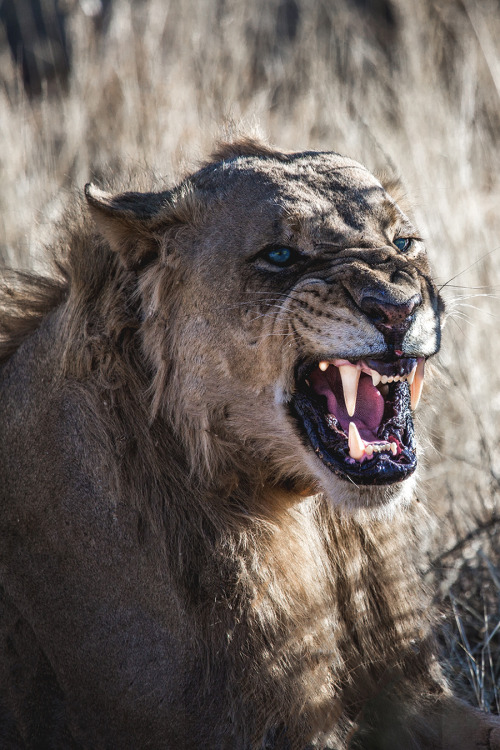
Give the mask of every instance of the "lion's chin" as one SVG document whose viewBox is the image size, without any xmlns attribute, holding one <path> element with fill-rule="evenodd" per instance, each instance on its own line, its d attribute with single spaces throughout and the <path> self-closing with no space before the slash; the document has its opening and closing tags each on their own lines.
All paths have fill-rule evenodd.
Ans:
<svg viewBox="0 0 500 750">
<path fill-rule="evenodd" d="M 413 502 L 416 495 L 415 491 L 418 472 L 413 473 L 400 482 L 388 484 L 358 484 L 352 479 L 348 480 L 331 471 L 307 445 L 302 444 L 295 455 L 294 467 L 289 469 L 289 479 L 282 478 L 280 486 L 288 507 L 301 502 L 312 496 L 317 497 L 334 511 L 362 521 L 389 519 L 399 510 L 403 510 Z"/>
<path fill-rule="evenodd" d="M 414 473 L 403 481 L 396 484 L 386 485 L 357 485 L 331 473 L 315 456 L 311 456 L 310 469 L 314 468 L 319 488 L 319 494 L 323 495 L 323 500 L 336 510 L 362 520 L 377 520 L 391 518 L 398 509 L 403 509 L 410 505 L 415 496 L 416 477 Z"/>
</svg>

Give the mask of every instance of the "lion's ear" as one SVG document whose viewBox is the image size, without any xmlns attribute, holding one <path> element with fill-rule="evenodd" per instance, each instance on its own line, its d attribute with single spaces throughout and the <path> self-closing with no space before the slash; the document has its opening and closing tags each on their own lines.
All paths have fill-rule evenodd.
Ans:
<svg viewBox="0 0 500 750">
<path fill-rule="evenodd" d="M 118 252 L 125 266 L 132 270 L 139 270 L 159 256 L 160 225 L 168 203 L 168 193 L 143 193 L 127 192 L 114 195 L 101 190 L 89 182 L 85 187 L 85 195 L 93 218 L 99 230 L 114 251 Z"/>
</svg>

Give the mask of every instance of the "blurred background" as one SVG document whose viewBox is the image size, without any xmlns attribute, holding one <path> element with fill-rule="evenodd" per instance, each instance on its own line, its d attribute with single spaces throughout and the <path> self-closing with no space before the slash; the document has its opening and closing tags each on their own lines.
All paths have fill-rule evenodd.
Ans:
<svg viewBox="0 0 500 750">
<path fill-rule="evenodd" d="M 449 310 L 437 376 L 427 390 L 420 418 L 425 429 L 419 498 L 429 512 L 429 533 L 422 539 L 420 563 L 427 581 L 434 587 L 441 618 L 440 634 L 448 672 L 458 691 L 486 710 L 500 711 L 500 357 L 499 312 L 500 276 L 500 0 L 189 0 L 0 0 L 0 261 L 18 267 L 43 268 L 43 246 L 50 241 L 53 223 L 64 219 L 64 209 L 89 179 L 131 183 L 147 174 L 170 185 L 208 154 L 216 139 L 244 133 L 260 136 L 283 149 L 332 149 L 363 161 L 371 170 L 401 175 Z"/>
</svg>

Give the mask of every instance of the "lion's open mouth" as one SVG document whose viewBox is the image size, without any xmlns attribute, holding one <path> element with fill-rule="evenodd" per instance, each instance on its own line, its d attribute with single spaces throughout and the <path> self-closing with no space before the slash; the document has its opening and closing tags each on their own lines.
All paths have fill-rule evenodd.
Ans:
<svg viewBox="0 0 500 750">
<path fill-rule="evenodd" d="M 324 360 L 312 365 L 303 364 L 298 370 L 297 389 L 292 401 L 292 408 L 317 455 L 330 470 L 359 484 L 389 484 L 403 480 L 415 470 L 417 462 L 411 411 L 416 408 L 421 394 L 424 372 L 424 358 L 401 358 L 389 363 L 366 358 L 355 362 L 342 359 Z"/>
</svg>

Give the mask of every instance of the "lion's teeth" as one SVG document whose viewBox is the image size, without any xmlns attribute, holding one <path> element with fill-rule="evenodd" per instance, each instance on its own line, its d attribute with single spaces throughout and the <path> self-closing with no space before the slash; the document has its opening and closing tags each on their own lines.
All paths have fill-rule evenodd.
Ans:
<svg viewBox="0 0 500 750">
<path fill-rule="evenodd" d="M 372 382 L 374 387 L 377 387 L 381 381 L 381 374 L 376 371 L 372 369 L 371 372 Z"/>
<path fill-rule="evenodd" d="M 388 376 L 382 374 L 381 379 L 382 384 L 387 384 L 388 380 Z"/>
<path fill-rule="evenodd" d="M 424 379 L 425 362 L 424 358 L 419 358 L 417 365 L 415 369 L 413 382 L 412 382 L 410 387 L 411 399 L 411 405 L 412 411 L 416 409 L 419 403 L 422 391 Z"/>
<path fill-rule="evenodd" d="M 355 411 L 358 387 L 361 371 L 361 370 L 354 366 L 348 365 L 341 365 L 339 368 L 343 389 L 346 408 L 349 416 L 353 416 Z"/>
<path fill-rule="evenodd" d="M 387 452 L 392 451 L 391 443 L 373 443 L 375 444 L 370 444 L 365 447 L 365 450 L 368 454 L 368 448 L 370 447 L 372 452 L 377 453 Z"/>
<path fill-rule="evenodd" d="M 321 361 L 318 366 L 321 371 L 324 372 L 328 369 L 329 365 L 329 362 L 327 361 Z"/>
<path fill-rule="evenodd" d="M 349 454 L 354 459 L 359 461 L 365 454 L 365 445 L 354 422 L 349 422 L 349 434 L 348 438 Z"/>
<path fill-rule="evenodd" d="M 397 444 L 394 442 L 365 442 L 361 437 L 355 422 L 349 422 L 349 429 L 348 443 L 349 449 L 349 455 L 354 459 L 361 462 L 365 458 L 370 458 L 375 454 L 386 452 L 391 452 L 395 457 L 397 454 Z"/>
<path fill-rule="evenodd" d="M 407 382 L 411 385 L 413 383 L 416 371 L 418 365 L 415 365 L 415 366 L 411 371 L 406 377 Z"/>
</svg>

